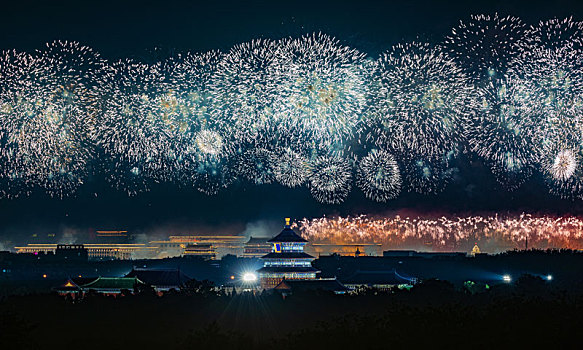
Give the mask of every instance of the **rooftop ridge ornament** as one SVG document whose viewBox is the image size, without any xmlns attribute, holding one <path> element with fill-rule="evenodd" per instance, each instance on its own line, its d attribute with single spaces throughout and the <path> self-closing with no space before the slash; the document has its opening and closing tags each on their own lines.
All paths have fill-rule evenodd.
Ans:
<svg viewBox="0 0 583 350">
<path fill-rule="evenodd" d="M 290 221 L 292 220 L 288 217 L 286 217 L 285 220 L 285 226 L 288 227 L 290 226 Z"/>
</svg>

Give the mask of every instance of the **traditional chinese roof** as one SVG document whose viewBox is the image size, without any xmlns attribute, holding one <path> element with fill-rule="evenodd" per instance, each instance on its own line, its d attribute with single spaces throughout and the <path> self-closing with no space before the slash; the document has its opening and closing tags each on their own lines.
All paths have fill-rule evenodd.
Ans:
<svg viewBox="0 0 583 350">
<path fill-rule="evenodd" d="M 97 280 L 100 277 L 94 277 L 84 278 L 78 277 L 80 278 L 69 278 L 65 283 L 58 287 L 54 288 L 56 290 L 60 292 L 67 292 L 80 291 L 84 285 L 88 284 Z"/>
<path fill-rule="evenodd" d="M 297 234 L 291 229 L 289 225 L 286 225 L 282 231 L 276 236 L 269 240 L 267 241 L 272 243 L 277 242 L 295 242 L 302 243 L 309 242 Z"/>
<path fill-rule="evenodd" d="M 251 236 L 247 242 L 246 243 L 246 244 L 251 245 L 251 244 L 264 245 L 268 245 L 268 238 L 266 237 L 253 237 Z"/>
<path fill-rule="evenodd" d="M 71 278 L 70 281 L 74 283 L 74 284 L 78 286 L 82 286 L 94 281 L 98 279 L 100 277 L 74 277 L 76 278 Z"/>
<path fill-rule="evenodd" d="M 338 292 L 345 292 L 349 290 L 349 289 L 340 283 L 337 279 L 333 278 L 334 279 L 321 279 L 299 280 L 284 280 L 278 284 L 274 290 L 298 292 L 305 291 L 313 291 L 318 290 Z"/>
<path fill-rule="evenodd" d="M 315 259 L 315 257 L 303 252 L 288 252 L 274 253 L 272 252 L 260 258 L 265 259 Z"/>
<path fill-rule="evenodd" d="M 305 273 L 314 272 L 318 272 L 320 271 L 313 267 L 299 267 L 287 266 L 275 267 L 272 266 L 268 267 L 263 267 L 256 271 L 260 272 L 269 273 L 269 272 L 274 273 L 284 273 L 288 272 L 293 273 L 291 272 Z"/>
<path fill-rule="evenodd" d="M 82 289 L 109 290 L 120 290 L 124 289 L 133 290 L 134 287 L 139 284 L 143 284 L 144 283 L 135 277 L 122 277 L 118 278 L 114 277 L 99 277 L 94 281 L 84 285 L 80 286 Z"/>
<path fill-rule="evenodd" d="M 71 279 L 68 279 L 64 284 L 58 287 L 54 288 L 56 290 L 60 292 L 73 292 L 80 291 L 80 289 L 78 285 Z"/>
<path fill-rule="evenodd" d="M 136 277 L 141 281 L 147 284 L 155 287 L 168 286 L 179 287 L 183 284 L 192 279 L 183 273 L 178 269 L 133 269 L 124 277 Z"/>
</svg>

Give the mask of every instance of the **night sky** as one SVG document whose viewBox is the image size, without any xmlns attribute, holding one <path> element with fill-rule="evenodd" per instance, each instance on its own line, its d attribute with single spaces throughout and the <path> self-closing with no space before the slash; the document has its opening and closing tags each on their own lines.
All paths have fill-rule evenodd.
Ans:
<svg viewBox="0 0 583 350">
<path fill-rule="evenodd" d="M 187 50 L 204 52 L 213 49 L 228 50 L 233 45 L 261 37 L 275 39 L 319 31 L 335 36 L 343 42 L 374 57 L 398 42 L 420 37 L 433 41 L 440 40 L 461 20 L 472 14 L 499 12 L 518 16 L 528 23 L 550 18 L 572 16 L 577 20 L 583 20 L 583 1 L 458 1 L 454 2 L 422 1 L 338 1 L 291 1 L 286 4 L 275 1 L 206 1 L 126 1 L 122 3 L 105 1 L 14 2 L 0 9 L 0 49 L 34 50 L 53 40 L 74 40 L 90 46 L 109 60 L 130 57 L 143 60 L 163 58 L 176 51 Z M 540 175 L 535 173 L 518 191 L 509 192 L 499 186 L 488 168 L 478 160 L 462 159 L 453 182 L 440 194 L 427 196 L 403 192 L 399 198 L 388 203 L 377 203 L 365 198 L 359 190 L 353 189 L 345 203 L 338 205 L 324 205 L 314 200 L 307 188 L 289 189 L 279 185 L 255 186 L 237 182 L 216 196 L 209 197 L 191 189 L 181 189 L 168 184 L 154 186 L 151 192 L 132 197 L 111 189 L 98 179 L 91 180 L 72 198 L 52 199 L 41 193 L 14 200 L 0 200 L 0 241 L 26 237 L 33 232 L 62 232 L 68 230 L 86 231 L 101 228 L 125 228 L 138 232 L 183 231 L 241 233 L 248 223 L 279 220 L 286 216 L 297 218 L 339 214 L 389 214 L 399 210 L 424 214 L 493 212 L 522 212 L 565 214 L 583 214 L 583 202 L 560 199 L 550 194 Z"/>
</svg>

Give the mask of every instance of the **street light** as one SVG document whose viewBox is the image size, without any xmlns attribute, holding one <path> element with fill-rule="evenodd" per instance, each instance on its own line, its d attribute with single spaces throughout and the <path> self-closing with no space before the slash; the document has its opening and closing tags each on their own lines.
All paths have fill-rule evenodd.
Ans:
<svg viewBox="0 0 583 350">
<path fill-rule="evenodd" d="M 511 280 L 511 276 L 507 274 L 504 274 L 502 278 L 504 282 L 509 283 L 510 283 L 512 279 Z"/>
<path fill-rule="evenodd" d="M 546 276 L 546 280 L 549 281 L 551 281 L 553 278 L 553 276 L 549 274 Z"/>
</svg>

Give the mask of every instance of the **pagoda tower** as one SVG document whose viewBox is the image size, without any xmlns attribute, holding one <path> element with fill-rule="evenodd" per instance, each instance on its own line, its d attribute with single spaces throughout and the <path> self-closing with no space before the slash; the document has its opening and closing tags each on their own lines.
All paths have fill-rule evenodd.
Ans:
<svg viewBox="0 0 583 350">
<path fill-rule="evenodd" d="M 268 241 L 271 245 L 271 252 L 261 258 L 264 262 L 264 266 L 258 270 L 259 277 L 262 289 L 271 289 L 278 285 L 282 280 L 300 280 L 315 279 L 318 271 L 310 264 L 316 258 L 304 252 L 304 248 L 308 241 L 304 239 L 293 231 L 290 226 L 290 218 L 285 218 L 285 228 L 276 236 Z"/>
<path fill-rule="evenodd" d="M 476 256 L 474 255 L 479 254 L 481 253 L 480 249 L 477 244 L 477 242 L 476 242 L 471 252 L 470 253 L 471 256 Z"/>
</svg>

